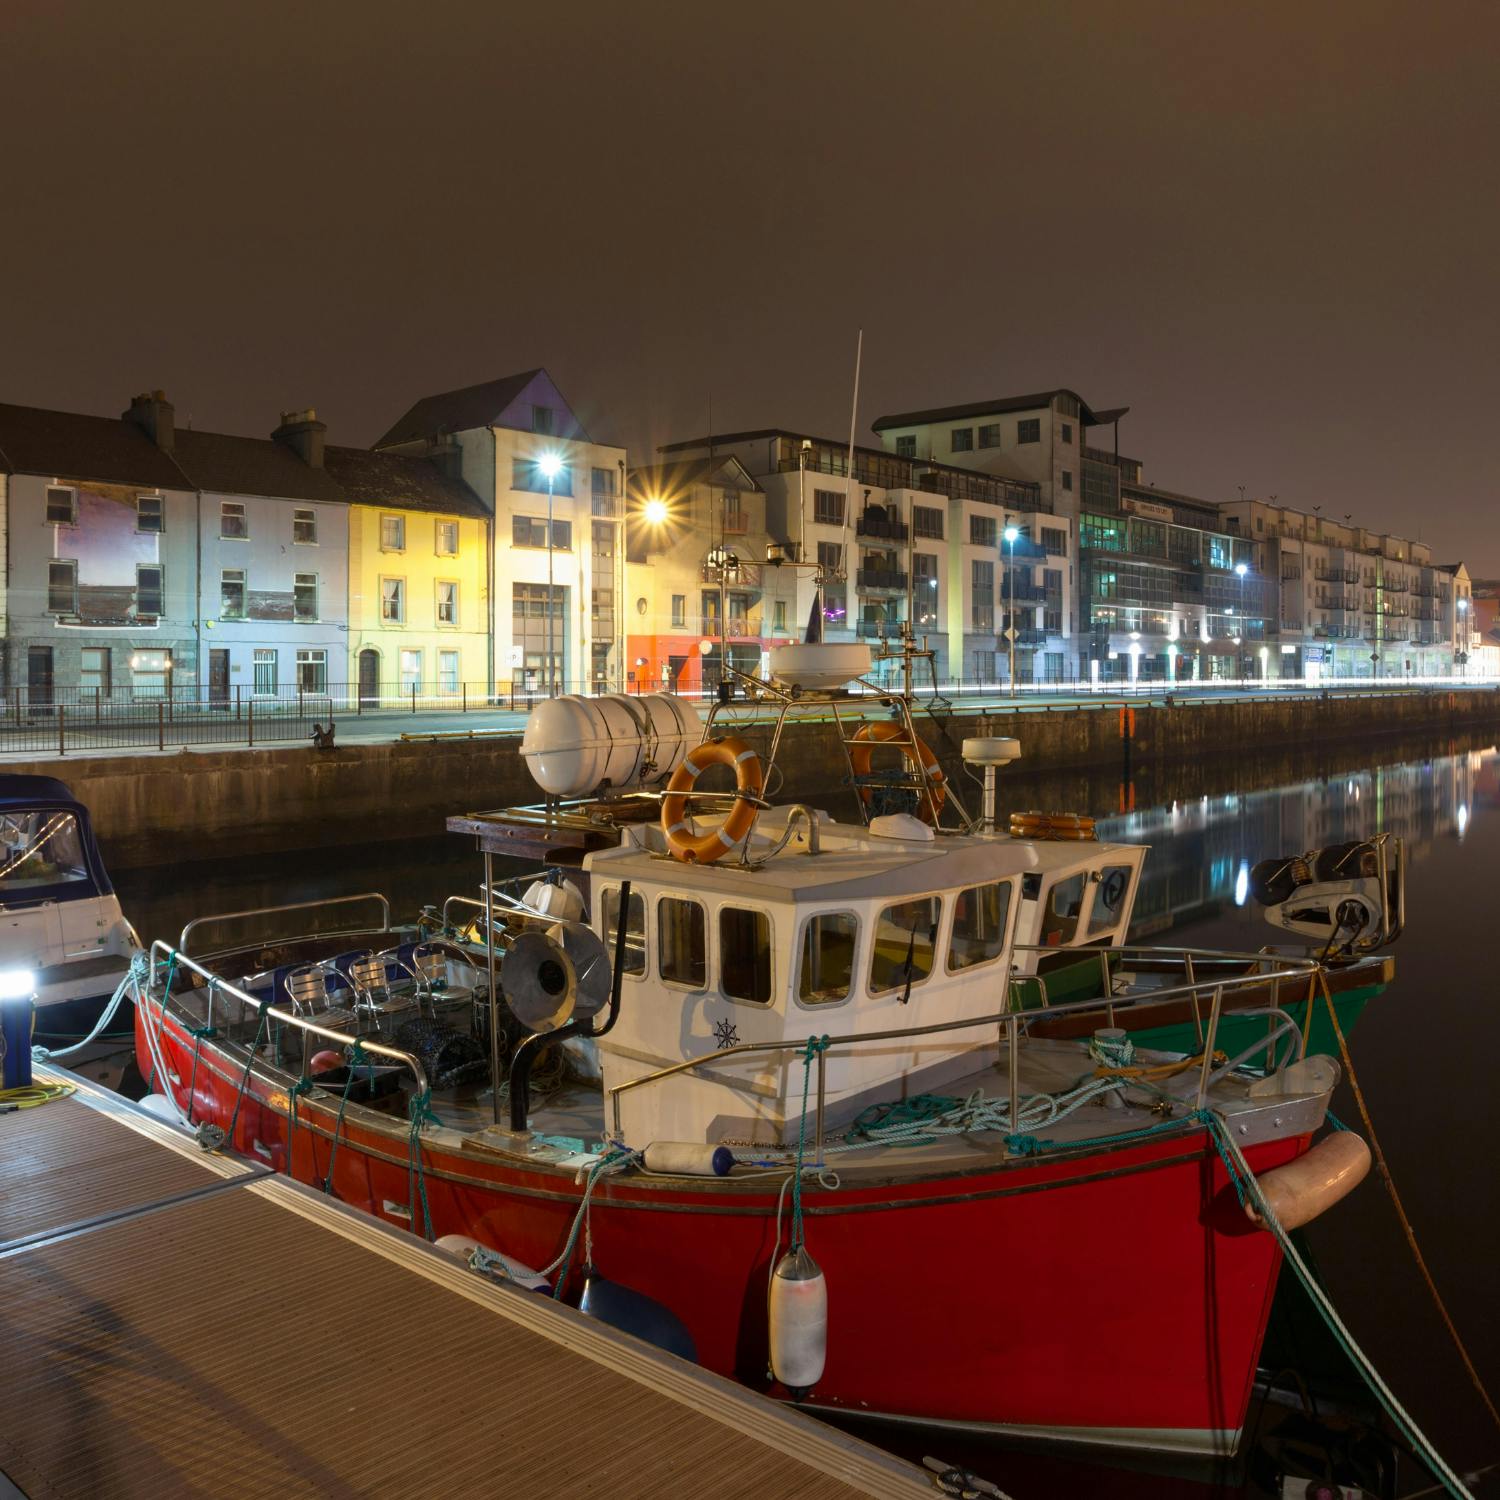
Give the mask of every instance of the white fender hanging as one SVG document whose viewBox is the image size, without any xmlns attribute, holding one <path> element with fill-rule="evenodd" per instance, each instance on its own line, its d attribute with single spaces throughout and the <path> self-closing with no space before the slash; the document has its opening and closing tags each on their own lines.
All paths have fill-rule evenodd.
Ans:
<svg viewBox="0 0 1500 1500">
<path fill-rule="evenodd" d="M 702 1143 L 678 1142 L 653 1142 L 644 1149 L 643 1162 L 647 1171 L 670 1175 L 727 1176 L 733 1168 L 735 1159 L 732 1150 L 727 1146 Z"/>
<path fill-rule="evenodd" d="M 796 1395 L 811 1389 L 824 1373 L 827 1341 L 827 1285 L 822 1272 L 804 1246 L 798 1246 L 784 1255 L 772 1275 L 769 1302 L 770 1360 L 773 1376 Z"/>
<path fill-rule="evenodd" d="M 1371 1163 L 1371 1150 L 1361 1136 L 1351 1131 L 1338 1131 L 1323 1138 L 1297 1159 L 1256 1178 L 1260 1193 L 1282 1228 L 1289 1231 L 1310 1222 L 1349 1194 L 1367 1176 Z M 1247 1202 L 1244 1209 L 1253 1223 L 1265 1228 L 1265 1222 L 1252 1203 Z"/>
</svg>

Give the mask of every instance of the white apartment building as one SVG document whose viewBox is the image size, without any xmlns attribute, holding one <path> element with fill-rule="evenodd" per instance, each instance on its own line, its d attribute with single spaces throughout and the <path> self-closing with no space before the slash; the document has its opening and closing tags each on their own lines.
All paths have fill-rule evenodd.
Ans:
<svg viewBox="0 0 1500 1500">
<path fill-rule="evenodd" d="M 764 494 L 767 536 L 790 559 L 781 571 L 796 577 L 791 631 L 799 639 L 811 614 L 821 578 L 824 638 L 897 641 L 908 621 L 919 644 L 934 652 L 933 668 L 941 681 L 997 683 L 1008 676 L 1007 600 L 1012 600 L 1018 680 L 1062 680 L 1074 660 L 1072 625 L 1076 581 L 1073 528 L 1066 519 L 1047 512 L 1036 485 L 862 446 L 854 448 L 852 476 L 848 444 L 782 429 L 763 429 L 665 445 L 661 452 L 674 459 L 733 456 Z"/>
<path fill-rule="evenodd" d="M 379 449 L 431 457 L 456 444 L 461 454 L 460 474 L 493 515 L 492 622 L 497 682 L 536 692 L 554 677 L 560 691 L 585 691 L 626 685 L 623 612 L 625 449 L 595 442 L 543 368 L 420 399 L 375 445 Z"/>
</svg>

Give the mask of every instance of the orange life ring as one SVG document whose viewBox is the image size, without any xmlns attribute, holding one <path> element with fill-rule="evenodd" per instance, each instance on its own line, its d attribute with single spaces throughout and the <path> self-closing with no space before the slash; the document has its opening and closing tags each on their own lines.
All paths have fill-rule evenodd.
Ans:
<svg viewBox="0 0 1500 1500">
<path fill-rule="evenodd" d="M 1093 841 L 1097 838 L 1095 820 L 1091 815 L 1032 812 L 1012 813 L 1010 817 L 1010 834 L 1011 838 L 1041 841 Z"/>
<path fill-rule="evenodd" d="M 920 739 L 906 740 L 904 725 L 893 721 L 882 721 L 863 725 L 854 735 L 849 752 L 851 766 L 856 778 L 869 775 L 874 746 L 878 743 L 896 741 L 906 761 L 919 766 L 930 787 L 931 798 L 921 797 L 917 815 L 927 822 L 935 822 L 940 815 L 946 799 L 946 779 L 933 751 Z M 874 789 L 867 785 L 859 785 L 858 790 L 862 801 L 868 807 Z"/>
<path fill-rule="evenodd" d="M 747 835 L 754 823 L 764 778 L 757 753 L 740 738 L 726 737 L 705 742 L 692 750 L 674 773 L 662 804 L 662 826 L 671 854 L 683 862 L 707 864 L 717 861 Z M 692 833 L 687 798 L 701 772 L 713 765 L 724 765 L 734 768 L 737 781 L 734 806 L 720 825 L 702 834 Z"/>
</svg>

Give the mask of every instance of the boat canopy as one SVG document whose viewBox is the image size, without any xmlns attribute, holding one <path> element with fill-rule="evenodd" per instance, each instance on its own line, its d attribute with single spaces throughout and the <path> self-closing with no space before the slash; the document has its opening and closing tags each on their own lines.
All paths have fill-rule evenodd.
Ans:
<svg viewBox="0 0 1500 1500">
<path fill-rule="evenodd" d="M 0 775 L 0 906 L 10 908 L 50 901 L 66 901 L 112 895 L 113 890 L 95 839 L 88 810 L 58 778 L 32 775 Z"/>
</svg>

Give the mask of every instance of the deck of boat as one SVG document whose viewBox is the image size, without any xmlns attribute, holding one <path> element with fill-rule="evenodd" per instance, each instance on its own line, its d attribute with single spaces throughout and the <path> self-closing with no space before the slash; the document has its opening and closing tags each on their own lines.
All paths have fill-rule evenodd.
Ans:
<svg viewBox="0 0 1500 1500">
<path fill-rule="evenodd" d="M 242 1160 L 204 1153 L 184 1134 L 71 1074 L 38 1072 L 79 1084 L 75 1096 L 0 1117 L 0 1412 L 0 1477 L 32 1496 L 369 1496 L 428 1493 L 775 1496 L 930 1495 L 920 1472 L 869 1446 L 536 1295 L 490 1284 L 423 1243 Z"/>
</svg>

